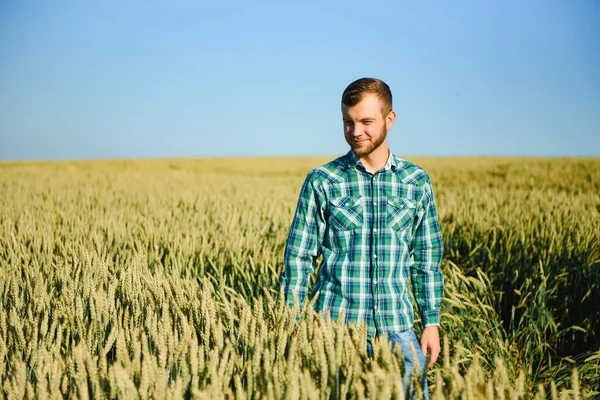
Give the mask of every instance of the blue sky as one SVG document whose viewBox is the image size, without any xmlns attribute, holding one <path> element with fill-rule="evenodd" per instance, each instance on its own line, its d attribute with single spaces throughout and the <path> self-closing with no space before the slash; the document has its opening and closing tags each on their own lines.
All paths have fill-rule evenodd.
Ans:
<svg viewBox="0 0 600 400">
<path fill-rule="evenodd" d="M 600 156 L 600 2 L 592 0 L 488 1 L 333 1 L 263 2 L 53 1 L 0 1 L 0 160 L 283 155 L 338 155 L 349 149 L 343 138 L 340 105 L 341 92 L 353 80 L 368 75 L 386 80 L 393 91 L 397 121 L 389 135 L 391 150 L 400 155 L 475 155 Z"/>
</svg>

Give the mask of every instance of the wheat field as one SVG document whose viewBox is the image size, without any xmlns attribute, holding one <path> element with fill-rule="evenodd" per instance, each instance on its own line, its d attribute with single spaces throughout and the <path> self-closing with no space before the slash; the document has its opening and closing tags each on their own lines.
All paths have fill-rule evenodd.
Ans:
<svg viewBox="0 0 600 400">
<path fill-rule="evenodd" d="M 401 360 L 384 340 L 374 342 L 374 358 L 366 355 L 366 332 L 359 326 L 345 326 L 319 317 L 305 306 L 300 322 L 281 300 L 278 281 L 286 238 L 302 181 L 310 169 L 326 162 L 328 158 L 234 158 L 159 160 L 24 163 L 0 162 L 0 382 L 3 398 L 95 398 L 386 399 L 403 397 Z M 442 267 L 446 280 L 441 329 L 443 353 L 428 374 L 432 398 L 512 398 L 592 398 L 600 392 L 600 159 L 536 158 L 408 158 L 431 173 L 445 244 L 445 257 Z"/>
</svg>

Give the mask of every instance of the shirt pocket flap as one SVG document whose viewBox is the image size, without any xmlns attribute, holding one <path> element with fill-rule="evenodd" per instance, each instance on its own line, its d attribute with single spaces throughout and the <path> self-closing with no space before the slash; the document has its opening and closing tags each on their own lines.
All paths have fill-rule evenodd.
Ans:
<svg viewBox="0 0 600 400">
<path fill-rule="evenodd" d="M 330 200 L 331 205 L 335 207 L 342 208 L 352 208 L 358 205 L 360 205 L 360 197 L 345 196 L 341 197 Z"/>
<path fill-rule="evenodd" d="M 360 197 L 346 196 L 330 199 L 330 206 L 328 222 L 334 231 L 347 231 L 361 228 L 364 222 L 363 207 L 362 202 Z"/>
<path fill-rule="evenodd" d="M 407 199 L 394 196 L 387 198 L 387 203 L 392 207 L 399 210 L 406 209 L 412 209 L 416 208 L 416 204 L 412 201 L 408 199 Z"/>
</svg>

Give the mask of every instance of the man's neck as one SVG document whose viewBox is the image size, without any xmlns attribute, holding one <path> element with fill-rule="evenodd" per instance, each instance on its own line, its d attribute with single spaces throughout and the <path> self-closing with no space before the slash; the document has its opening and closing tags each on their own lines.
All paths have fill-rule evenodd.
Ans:
<svg viewBox="0 0 600 400">
<path fill-rule="evenodd" d="M 367 155 L 359 158 L 369 173 L 374 173 L 379 170 L 386 165 L 387 162 L 390 155 L 390 151 L 388 147 L 384 145 L 382 145 L 371 153 Z"/>
</svg>

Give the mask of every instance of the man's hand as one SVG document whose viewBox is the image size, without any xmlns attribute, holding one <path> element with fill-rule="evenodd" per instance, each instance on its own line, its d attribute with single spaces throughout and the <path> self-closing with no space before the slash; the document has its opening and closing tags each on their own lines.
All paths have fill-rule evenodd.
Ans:
<svg viewBox="0 0 600 400">
<path fill-rule="evenodd" d="M 420 342 L 423 353 L 427 356 L 428 354 L 428 350 L 430 350 L 430 361 L 427 367 L 430 367 L 434 365 L 439 355 L 440 351 L 440 342 L 439 335 L 438 326 L 426 326 L 423 331 Z"/>
</svg>

